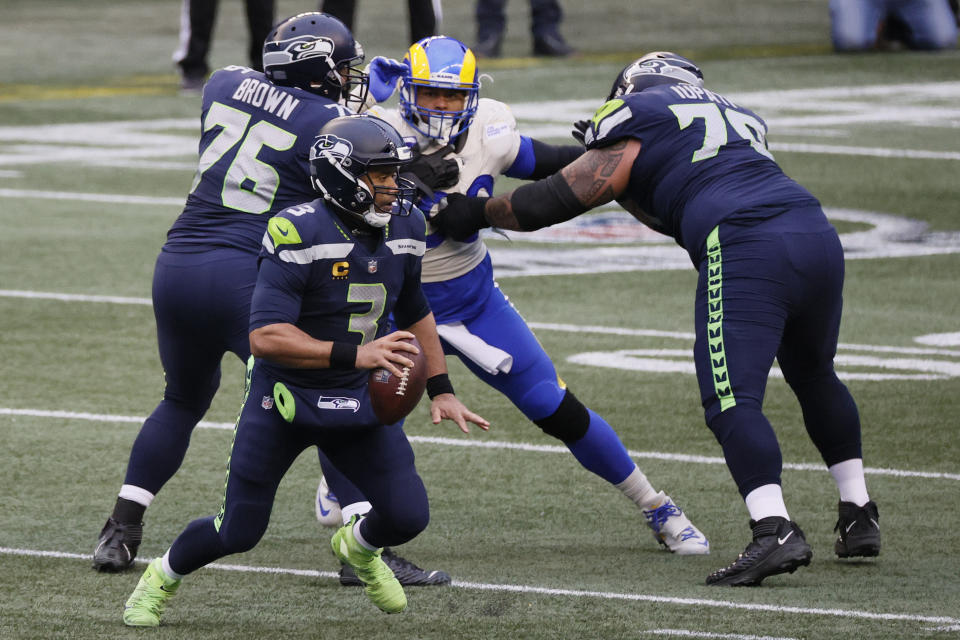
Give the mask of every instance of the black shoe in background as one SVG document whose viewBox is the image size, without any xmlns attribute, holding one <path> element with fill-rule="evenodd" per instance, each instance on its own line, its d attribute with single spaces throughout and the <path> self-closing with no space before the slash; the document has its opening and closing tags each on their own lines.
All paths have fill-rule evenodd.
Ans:
<svg viewBox="0 0 960 640">
<path fill-rule="evenodd" d="M 534 37 L 533 50 L 533 56 L 566 57 L 573 55 L 575 51 L 563 38 L 559 33 L 555 32 Z"/>
<path fill-rule="evenodd" d="M 478 58 L 496 58 L 500 57 L 503 37 L 502 33 L 500 34 L 492 34 L 488 36 L 479 38 L 476 45 L 471 49 Z"/>
</svg>

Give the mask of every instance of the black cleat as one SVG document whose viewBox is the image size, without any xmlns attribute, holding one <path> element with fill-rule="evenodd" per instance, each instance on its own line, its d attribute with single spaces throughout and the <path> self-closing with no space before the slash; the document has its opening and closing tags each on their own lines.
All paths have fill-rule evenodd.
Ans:
<svg viewBox="0 0 960 640">
<path fill-rule="evenodd" d="M 382 550 L 381 558 L 392 571 L 402 586 L 443 586 L 451 583 L 451 577 L 446 572 L 438 570 L 428 571 L 422 569 L 411 562 L 394 553 L 388 546 Z M 364 586 L 349 565 L 341 565 L 339 582 L 342 586 Z"/>
<path fill-rule="evenodd" d="M 142 531 L 143 523 L 121 523 L 111 517 L 107 521 L 100 534 L 98 544 L 93 554 L 93 568 L 102 571 L 117 572 L 126 570 L 132 565 L 142 539 Z"/>
<path fill-rule="evenodd" d="M 863 557 L 874 557 L 880 554 L 881 538 L 877 505 L 872 501 L 867 502 L 863 507 L 859 507 L 853 503 L 840 501 L 838 507 L 839 517 L 834 530 L 838 535 L 835 545 L 835 551 L 838 557 L 843 558 L 862 556 Z"/>
<path fill-rule="evenodd" d="M 759 586 L 765 577 L 782 573 L 793 573 L 798 567 L 809 565 L 812 555 L 811 547 L 806 543 L 804 535 L 798 525 L 782 517 L 773 516 L 750 522 L 754 538 L 732 564 L 709 575 L 706 579 L 706 585 L 749 586 Z"/>
</svg>

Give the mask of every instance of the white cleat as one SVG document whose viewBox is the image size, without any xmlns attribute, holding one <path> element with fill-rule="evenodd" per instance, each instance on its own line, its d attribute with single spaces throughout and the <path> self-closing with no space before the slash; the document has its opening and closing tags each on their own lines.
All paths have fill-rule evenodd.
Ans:
<svg viewBox="0 0 960 640">
<path fill-rule="evenodd" d="M 325 477 L 322 477 L 318 487 L 315 502 L 315 511 L 317 519 L 323 527 L 339 527 L 343 524 L 342 520 L 340 504 L 337 498 L 330 490 L 326 482 Z"/>
<path fill-rule="evenodd" d="M 689 519 L 670 497 L 660 491 L 660 505 L 649 510 L 642 510 L 655 539 L 673 553 L 680 555 L 705 555 L 710 553 L 709 542 L 705 536 L 691 523 Z"/>
</svg>

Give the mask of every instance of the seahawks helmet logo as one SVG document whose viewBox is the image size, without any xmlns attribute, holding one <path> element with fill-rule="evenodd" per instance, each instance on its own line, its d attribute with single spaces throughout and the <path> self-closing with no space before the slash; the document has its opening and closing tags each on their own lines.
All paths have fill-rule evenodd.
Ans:
<svg viewBox="0 0 960 640">
<path fill-rule="evenodd" d="M 263 57 L 264 66 L 282 65 L 316 57 L 332 57 L 336 45 L 330 38 L 319 36 L 300 36 L 287 40 L 269 42 L 265 49 Z"/>
<path fill-rule="evenodd" d="M 639 59 L 625 69 L 621 76 L 625 84 L 629 86 L 634 76 L 647 74 L 663 76 L 675 79 L 679 81 L 701 87 L 703 86 L 702 76 L 696 66 L 692 63 L 680 57 L 661 57 L 651 57 L 664 54 L 653 53 Z"/>
<path fill-rule="evenodd" d="M 335 159 L 338 163 L 344 167 L 349 167 L 352 163 L 351 156 L 353 152 L 353 146 L 350 141 L 331 134 L 324 134 L 317 137 L 311 151 L 311 158 L 325 157 Z"/>
</svg>

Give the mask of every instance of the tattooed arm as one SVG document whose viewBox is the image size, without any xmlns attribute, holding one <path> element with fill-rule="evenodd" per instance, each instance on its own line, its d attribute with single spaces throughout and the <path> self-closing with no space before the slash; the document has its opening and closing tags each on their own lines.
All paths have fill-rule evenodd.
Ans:
<svg viewBox="0 0 960 640">
<path fill-rule="evenodd" d="M 590 150 L 553 177 L 523 186 L 510 193 L 493 198 L 485 204 L 484 213 L 486 220 L 491 226 L 507 229 L 529 231 L 567 220 L 583 212 L 611 201 L 623 193 L 627 186 L 634 161 L 641 148 L 640 140 L 626 139 L 607 147 Z M 575 202 L 570 200 L 564 186 L 575 198 Z M 526 189 L 531 193 L 522 193 Z"/>
<path fill-rule="evenodd" d="M 470 198 L 456 194 L 447 195 L 448 205 L 433 219 L 446 236 L 459 241 L 467 240 L 480 229 L 490 226 L 511 230 L 530 231 L 568 220 L 590 209 L 606 203 L 620 196 L 626 190 L 634 161 L 642 146 L 638 139 L 626 139 L 606 147 L 590 150 L 552 176 L 522 186 L 507 194 L 492 198 Z"/>
</svg>

